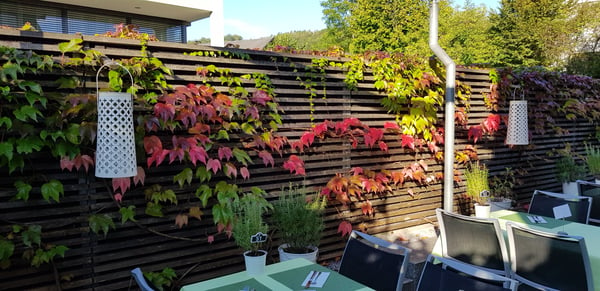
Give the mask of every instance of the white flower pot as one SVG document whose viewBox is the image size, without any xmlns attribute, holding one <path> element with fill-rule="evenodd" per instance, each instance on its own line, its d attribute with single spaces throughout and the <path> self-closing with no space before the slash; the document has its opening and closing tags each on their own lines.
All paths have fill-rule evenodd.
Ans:
<svg viewBox="0 0 600 291">
<path fill-rule="evenodd" d="M 309 248 L 313 250 L 312 252 L 299 254 L 286 252 L 284 249 L 288 247 L 288 244 L 283 244 L 278 247 L 279 257 L 281 262 L 298 258 L 303 258 L 308 260 L 314 263 L 316 263 L 318 252 L 318 248 L 314 246 L 309 246 Z"/>
<path fill-rule="evenodd" d="M 264 274 L 265 270 L 266 262 L 266 256 L 267 252 L 262 250 L 258 250 L 263 254 L 259 256 L 251 256 L 247 255 L 252 251 L 248 251 L 244 252 L 244 257 L 245 261 L 246 271 L 249 276 L 255 276 L 259 275 Z"/>
<path fill-rule="evenodd" d="M 491 206 L 489 205 L 480 205 L 477 203 L 476 202 L 474 206 L 475 208 L 475 216 L 481 218 L 489 218 L 490 216 Z"/>
<path fill-rule="evenodd" d="M 578 187 L 576 182 L 568 182 L 562 184 L 562 193 L 567 194 L 574 195 L 578 195 Z"/>
</svg>

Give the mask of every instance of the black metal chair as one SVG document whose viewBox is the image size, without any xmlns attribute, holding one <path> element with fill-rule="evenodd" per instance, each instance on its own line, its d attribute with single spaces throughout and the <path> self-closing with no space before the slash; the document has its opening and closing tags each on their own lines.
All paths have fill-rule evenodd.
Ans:
<svg viewBox="0 0 600 291">
<path fill-rule="evenodd" d="M 402 290 L 411 250 L 400 245 L 357 231 L 352 231 L 344 250 L 340 265 L 339 273 L 354 280 L 378 291 L 393 290 L 399 291 Z"/>
<path fill-rule="evenodd" d="M 600 184 L 595 183 L 581 180 L 577 180 L 579 195 L 590 197 L 592 198 L 592 203 L 588 222 L 589 224 L 600 225 Z"/>
<path fill-rule="evenodd" d="M 509 258 L 504 238 L 497 219 L 479 218 L 452 213 L 438 208 L 436 211 L 440 229 L 440 237 L 442 249 L 442 256 L 450 258 L 466 263 L 478 266 L 487 271 L 506 276 L 510 273 Z"/>
<path fill-rule="evenodd" d="M 572 216 L 564 218 L 566 220 L 587 224 L 590 214 L 592 202 L 592 197 L 565 194 L 539 190 L 535 190 L 530 203 L 528 211 L 531 214 L 540 215 L 555 218 L 553 208 L 562 205 L 568 205 Z"/>
<path fill-rule="evenodd" d="M 424 265 L 417 287 L 416 291 L 443 291 L 450 290 L 487 291 L 516 290 L 519 284 L 516 280 L 491 272 L 486 271 L 478 267 L 451 259 L 430 255 Z"/>
<path fill-rule="evenodd" d="M 507 229 L 511 259 L 511 277 L 525 284 L 538 289 L 547 290 L 576 291 L 594 290 L 593 275 L 591 269 L 589 257 L 585 242 L 583 237 L 555 234 L 531 229 L 509 222 L 507 225 Z"/>
</svg>

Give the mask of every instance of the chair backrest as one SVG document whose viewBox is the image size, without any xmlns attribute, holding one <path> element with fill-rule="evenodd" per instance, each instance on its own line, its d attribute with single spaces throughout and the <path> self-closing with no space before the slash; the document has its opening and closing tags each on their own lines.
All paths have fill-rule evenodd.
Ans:
<svg viewBox="0 0 600 291">
<path fill-rule="evenodd" d="M 130 271 L 132 276 L 135 280 L 137 284 L 142 291 L 154 291 L 158 289 L 151 288 L 151 283 L 150 283 L 146 280 L 140 268 L 138 267 Z"/>
<path fill-rule="evenodd" d="M 508 222 L 507 229 L 511 259 L 511 277 L 523 283 L 540 289 L 575 290 L 594 290 L 592 274 L 588 252 L 583 237 L 555 234 L 527 228 Z"/>
<path fill-rule="evenodd" d="M 488 271 L 503 275 L 508 275 L 510 271 L 509 258 L 504 238 L 497 219 L 479 218 L 452 213 L 438 208 L 436 212 L 440 228 L 440 237 L 442 248 L 442 256 L 447 257 L 470 264 L 478 266 Z"/>
<path fill-rule="evenodd" d="M 511 290 L 515 291 L 519 285 L 517 281 L 507 277 L 491 272 L 486 271 L 473 265 L 464 263 L 451 259 L 430 255 L 425 263 L 417 287 L 417 291 L 435 291 L 458 290 L 481 290 L 490 291 Z M 435 260 L 439 263 L 434 264 Z"/>
<path fill-rule="evenodd" d="M 402 290 L 403 283 L 407 268 L 411 250 L 400 245 L 357 231 L 352 231 L 344 250 L 340 265 L 339 273 L 369 287 L 379 291 L 390 290 Z"/>
<path fill-rule="evenodd" d="M 589 223 L 600 224 L 600 184 L 595 183 L 581 180 L 577 180 L 579 195 L 590 197 L 592 198 L 592 203 L 589 218 Z"/>
<path fill-rule="evenodd" d="M 567 220 L 587 224 L 590 214 L 592 202 L 591 197 L 566 194 L 552 192 L 539 190 L 535 190 L 531 200 L 528 212 L 532 214 L 540 215 L 550 217 L 555 217 L 553 210 L 554 207 L 566 204 L 569 206 L 572 216 L 563 219 Z"/>
</svg>

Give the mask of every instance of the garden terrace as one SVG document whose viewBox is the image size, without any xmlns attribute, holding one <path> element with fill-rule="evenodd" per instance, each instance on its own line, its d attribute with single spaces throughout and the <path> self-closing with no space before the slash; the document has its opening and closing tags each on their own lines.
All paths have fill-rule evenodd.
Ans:
<svg viewBox="0 0 600 291">
<path fill-rule="evenodd" d="M 13 227 L 20 224 L 25 229 L 32 225 L 42 225 L 41 240 L 45 246 L 62 245 L 68 247 L 63 258 L 55 257 L 52 264 L 41 264 L 37 269 L 20 256 L 27 247 L 17 240 L 10 268 L 0 270 L 0 290 L 53 288 L 59 281 L 62 290 L 125 289 L 129 283 L 129 271 L 138 265 L 145 271 L 159 271 L 169 266 L 180 276 L 195 266 L 179 283 L 187 284 L 239 271 L 244 268 L 241 250 L 223 233 L 219 234 L 212 218 L 213 198 L 202 208 L 201 221 L 192 217 L 180 229 L 175 218 L 202 203 L 194 195 L 201 182 L 195 179 L 181 187 L 173 180 L 190 164 L 176 162 L 147 167 L 145 153 L 138 153 L 138 162 L 145 170 L 144 185 L 133 186 L 124 193 L 121 204 L 116 203 L 111 182 L 94 177 L 93 171 L 61 169 L 60 159 L 45 149 L 27 156 L 22 168 L 0 167 L 0 244 L 12 234 L 18 236 Z M 365 70 L 364 79 L 358 81 L 356 90 L 349 90 L 345 82 L 347 71 L 341 66 L 330 65 L 348 62 L 349 58 L 234 49 L 149 41 L 143 52 L 139 40 L 131 40 L 0 29 L 0 46 L 51 56 L 58 64 L 63 58 L 64 44 L 80 38 L 83 50 L 94 50 L 113 60 L 128 60 L 135 57 L 151 57 L 159 60 L 174 73 L 164 76 L 165 82 L 174 87 L 207 83 L 220 92 L 228 93 L 231 87 L 256 92 L 256 80 L 268 77 L 274 98 L 279 103 L 282 123 L 277 132 L 291 142 L 298 141 L 313 126 L 328 120 L 338 122 L 354 117 L 370 128 L 383 129 L 385 122 L 395 122 L 395 116 L 381 106 L 381 100 L 386 94 L 377 89 L 376 78 L 370 69 Z M 535 188 L 560 192 L 560 183 L 555 179 L 554 166 L 557 151 L 569 143 L 575 156 L 584 154 L 584 140 L 596 144 L 596 121 L 585 118 L 589 111 L 571 116 L 567 105 L 548 111 L 555 123 L 542 121 L 540 131 L 533 131 L 534 122 L 547 119 L 534 110 L 549 102 L 539 96 L 548 93 L 531 86 L 523 97 L 529 101 L 532 142 L 529 146 L 508 147 L 504 143 L 505 123 L 497 122 L 498 130 L 481 136 L 475 144 L 468 128 L 480 125 L 492 114 L 506 115 L 508 110 L 504 103 L 494 112 L 487 108 L 484 96 L 492 96 L 489 70 L 458 68 L 457 79 L 472 89 L 467 123 L 457 126 L 455 145 L 458 153 L 475 146 L 478 158 L 488 165 L 492 176 L 509 167 L 520 171 L 517 178 L 524 182 L 514 188 L 519 202 L 527 202 Z M 396 134 L 386 132 L 382 140 L 387 144 L 388 152 L 365 146 L 363 140 L 355 149 L 347 138 L 318 139 L 302 152 L 286 147 L 281 154 L 272 153 L 274 166 L 265 166 L 255 150 L 246 152 L 253 163 L 247 165 L 251 177 L 228 179 L 221 170 L 212 177 L 211 183 L 224 180 L 246 191 L 255 185 L 268 192 L 268 200 L 275 199 L 280 190 L 291 182 L 320 190 L 338 173 L 348 173 L 352 169 L 399 171 L 422 159 L 427 166 L 426 176 L 434 177 L 442 172 L 442 162 L 434 160 L 427 149 L 415 154 Z M 376 235 L 385 235 L 409 228 L 436 223 L 435 209 L 442 206 L 442 184 L 438 178 L 422 184 L 409 179 L 383 196 L 369 196 L 375 215 L 366 216 L 358 205 L 348 210 L 333 200 L 327 208 L 319 258 L 321 262 L 334 260 L 341 255 L 346 241 L 337 231 L 341 221 L 350 222 L 355 227 Z M 93 70 L 58 69 L 19 73 L 19 79 L 40 83 L 45 95 L 96 94 L 95 74 Z M 177 205 L 167 203 L 162 210 L 164 218 L 144 214 L 147 203 L 144 190 L 155 184 L 174 193 Z M 554 87 L 553 102 L 563 106 L 568 98 L 598 100 L 598 83 L 596 79 L 586 97 L 562 94 L 578 88 Z M 295 175 L 281 166 L 292 154 L 303 158 L 306 175 Z M 42 185 L 53 180 L 60 181 L 64 191 L 55 198 L 44 199 Z M 15 181 L 31 180 L 32 189 L 28 200 L 16 199 Z M 59 87 L 55 81 L 62 76 L 76 76 L 80 81 L 76 88 Z M 121 222 L 120 207 L 135 206 L 135 221 Z M 460 198 L 464 192 L 464 181 L 456 181 L 455 186 L 455 208 L 464 208 Z M 152 113 L 150 104 L 136 104 L 135 115 Z M 223 145 L 233 146 L 243 140 L 243 134 L 232 134 Z M 10 86 L 10 73 L 4 65 L 0 86 Z M 172 132 L 151 132 L 165 142 L 171 139 Z M 211 65 L 219 70 L 205 77 L 197 73 Z M 0 122 L 1 142 L 6 142 L 10 134 Z M 271 260 L 276 260 L 277 234 L 272 241 Z M 107 89 L 110 81 L 103 76 L 98 87 Z M 100 216 L 114 220 L 114 226 L 105 221 L 89 219 Z M 12 109 L 2 109 L 0 117 L 8 116 Z M 73 59 L 78 53 L 68 52 L 64 55 Z M 261 74 L 254 78 L 241 78 L 247 74 Z M 96 223 L 100 233 L 95 232 L 90 222 Z M 157 89 L 146 90 L 160 94 Z M 42 114 L 51 114 L 40 108 Z M 443 120 L 443 111 L 437 117 Z"/>
</svg>

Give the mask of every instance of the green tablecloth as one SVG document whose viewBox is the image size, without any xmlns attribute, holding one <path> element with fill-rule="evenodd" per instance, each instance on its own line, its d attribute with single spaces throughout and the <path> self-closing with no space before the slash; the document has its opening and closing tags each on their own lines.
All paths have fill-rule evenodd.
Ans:
<svg viewBox="0 0 600 291">
<path fill-rule="evenodd" d="M 347 290 L 373 290 L 338 273 L 304 259 L 295 259 L 288 261 L 282 262 L 266 266 L 266 271 L 264 275 L 252 277 L 248 276 L 245 271 L 216 278 L 209 280 L 188 285 L 182 287 L 181 291 L 192 291 L 221 290 L 236 291 L 241 290 L 245 287 L 253 288 L 257 291 L 270 290 L 284 291 L 289 290 L 305 290 L 302 283 L 311 271 L 316 270 L 316 271 L 331 272 L 322 288 L 318 288 L 312 287 L 306 290 L 330 291 Z"/>
</svg>

